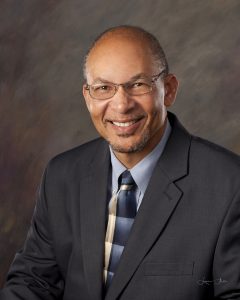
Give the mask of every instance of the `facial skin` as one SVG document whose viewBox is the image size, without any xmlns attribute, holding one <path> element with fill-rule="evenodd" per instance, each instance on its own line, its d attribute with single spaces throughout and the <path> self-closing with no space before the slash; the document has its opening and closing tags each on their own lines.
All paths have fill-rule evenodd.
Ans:
<svg viewBox="0 0 240 300">
<path fill-rule="evenodd" d="M 116 156 L 127 168 L 131 168 L 153 150 L 160 140 L 163 134 L 166 124 L 166 117 L 167 113 L 166 108 L 172 105 L 175 99 L 178 85 L 177 79 L 174 75 L 170 74 L 166 77 L 161 77 L 157 80 L 150 93 L 138 96 L 131 96 L 127 94 L 121 86 L 112 98 L 105 100 L 97 100 L 92 98 L 87 90 L 83 86 L 83 92 L 88 110 L 89 110 L 92 120 L 97 130 L 102 137 L 109 142 Z M 146 41 L 136 37 L 129 37 L 129 35 L 121 35 L 111 34 L 105 37 L 97 43 L 90 53 L 87 62 L 86 71 L 87 83 L 90 84 L 107 81 L 115 83 L 124 83 L 130 81 L 137 75 L 142 74 L 148 78 L 161 72 L 162 70 L 152 56 Z"/>
</svg>

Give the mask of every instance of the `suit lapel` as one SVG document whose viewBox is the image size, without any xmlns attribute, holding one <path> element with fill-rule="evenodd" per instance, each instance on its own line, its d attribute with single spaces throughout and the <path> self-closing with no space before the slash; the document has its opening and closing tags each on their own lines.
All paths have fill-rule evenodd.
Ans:
<svg viewBox="0 0 240 300">
<path fill-rule="evenodd" d="M 95 157 L 91 165 L 87 165 L 87 172 L 85 177 L 81 179 L 80 186 L 80 205 L 81 227 L 81 238 L 83 250 L 83 256 L 84 268 L 90 294 L 92 300 L 102 299 L 103 273 L 104 243 L 105 238 L 106 222 L 107 189 L 108 183 L 109 163 L 109 150 L 107 144 L 103 144 L 105 145 L 95 150 L 97 150 L 94 154 Z"/>
<path fill-rule="evenodd" d="M 112 283 L 109 288 L 106 300 L 116 299 L 119 294 L 131 278 L 139 265 L 163 230 L 172 214 L 182 194 L 174 184 L 170 183 L 162 171 L 158 169 L 155 172 L 154 176 L 149 185 L 135 220 L 127 245 L 126 245 L 119 264 L 118 269 L 114 276 Z"/>
<path fill-rule="evenodd" d="M 173 128 L 171 136 L 161 157 L 154 171 L 148 187 L 137 215 L 127 244 L 122 255 L 119 265 L 105 299 L 108 300 L 116 299 L 130 280 L 136 270 L 155 242 L 161 234 L 175 210 L 183 192 L 174 183 L 187 174 L 188 162 L 188 154 L 190 142 L 190 136 L 174 118 L 172 126 Z M 170 114 L 170 122 L 173 117 Z"/>
</svg>

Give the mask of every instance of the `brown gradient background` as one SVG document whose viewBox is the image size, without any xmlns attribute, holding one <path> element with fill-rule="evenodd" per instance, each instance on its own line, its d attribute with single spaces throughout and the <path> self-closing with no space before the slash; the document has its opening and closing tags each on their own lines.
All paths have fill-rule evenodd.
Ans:
<svg viewBox="0 0 240 300">
<path fill-rule="evenodd" d="M 8 268 L 16 250 L 20 248 L 26 236 L 35 202 L 36 191 L 45 165 L 53 155 L 84 142 L 96 136 L 87 112 L 81 92 L 82 76 L 81 66 L 84 53 L 94 37 L 107 27 L 122 24 L 139 25 L 155 34 L 160 40 L 167 54 L 171 71 L 177 74 L 180 81 L 180 90 L 173 111 L 177 113 L 181 120 L 191 132 L 209 139 L 240 154 L 240 122 L 239 118 L 240 108 L 240 0 L 147 0 L 96 1 L 64 0 L 0 0 L 0 143 L 1 149 L 0 166 L 0 286 L 2 285 Z"/>
</svg>

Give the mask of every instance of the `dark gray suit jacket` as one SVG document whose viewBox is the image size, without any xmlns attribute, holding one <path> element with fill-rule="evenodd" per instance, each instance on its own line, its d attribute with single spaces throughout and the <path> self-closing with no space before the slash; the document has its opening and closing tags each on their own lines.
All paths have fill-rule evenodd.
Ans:
<svg viewBox="0 0 240 300">
<path fill-rule="evenodd" d="M 109 150 L 107 143 L 100 138 L 55 157 L 49 164 L 44 174 L 31 226 L 23 250 L 17 254 L 10 270 L 6 287 L 0 295 L 0 300 L 14 300 L 18 299 L 31 300 L 43 299 L 86 300 L 114 299 L 129 300 L 191 300 L 240 299 L 240 161 L 238 156 L 205 140 L 190 135 L 179 123 L 173 115 L 168 114 L 173 129 L 170 138 L 153 174 L 133 226 L 130 236 L 111 286 L 105 295 L 103 285 L 104 244 L 107 213 L 107 189 L 108 177 L 111 173 Z"/>
</svg>

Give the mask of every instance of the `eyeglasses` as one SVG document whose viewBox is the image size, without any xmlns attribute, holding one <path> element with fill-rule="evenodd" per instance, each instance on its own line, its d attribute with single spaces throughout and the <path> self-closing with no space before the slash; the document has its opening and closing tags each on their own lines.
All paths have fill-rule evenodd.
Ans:
<svg viewBox="0 0 240 300">
<path fill-rule="evenodd" d="M 120 86 L 122 86 L 127 94 L 133 96 L 138 96 L 146 94 L 151 92 L 155 83 L 158 79 L 165 71 L 165 69 L 159 73 L 159 74 L 151 76 L 151 79 L 147 78 L 140 78 L 134 81 L 132 81 L 120 84 L 110 83 L 111 82 L 98 83 L 91 85 L 86 84 L 86 85 L 85 89 L 88 90 L 91 97 L 98 100 L 106 100 L 111 98 L 115 95 L 118 90 Z"/>
</svg>

